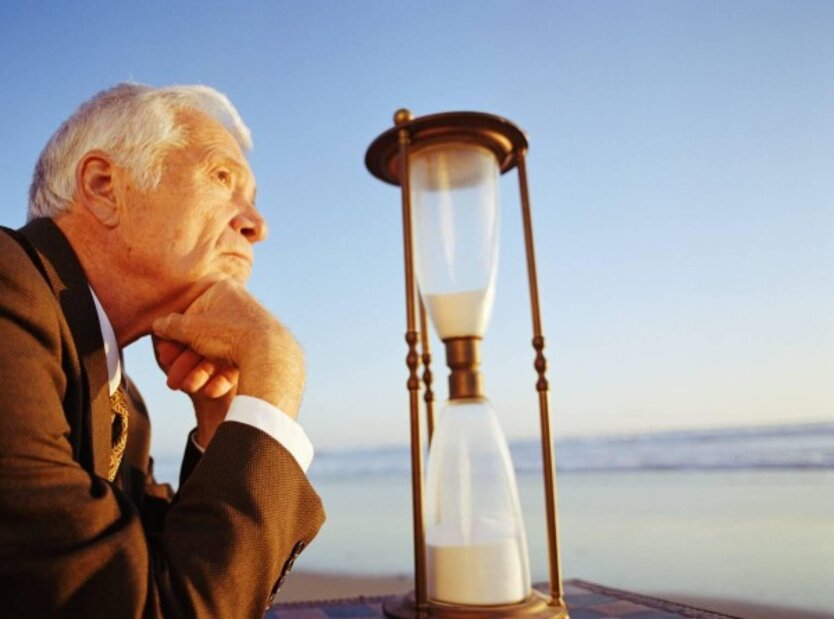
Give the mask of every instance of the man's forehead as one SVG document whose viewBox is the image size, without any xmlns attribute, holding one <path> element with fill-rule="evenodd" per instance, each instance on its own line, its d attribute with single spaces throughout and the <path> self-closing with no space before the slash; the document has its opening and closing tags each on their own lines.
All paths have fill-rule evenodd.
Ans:
<svg viewBox="0 0 834 619">
<path fill-rule="evenodd" d="M 207 114 L 199 110 L 188 108 L 178 112 L 177 120 L 184 131 L 187 144 L 191 146 L 210 148 L 226 151 L 228 155 L 232 155 L 236 159 L 246 161 L 245 153 L 232 133 L 219 121 Z"/>
</svg>

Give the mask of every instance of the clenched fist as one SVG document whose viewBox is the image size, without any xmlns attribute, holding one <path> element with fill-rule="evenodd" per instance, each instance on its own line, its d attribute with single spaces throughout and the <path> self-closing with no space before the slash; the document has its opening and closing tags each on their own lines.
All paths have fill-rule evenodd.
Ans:
<svg viewBox="0 0 834 619">
<path fill-rule="evenodd" d="M 222 280 L 213 284 L 182 314 L 173 314 L 157 319 L 153 324 L 153 333 L 158 338 L 181 343 L 189 351 L 187 360 L 181 361 L 180 375 L 173 376 L 174 381 L 182 381 L 189 388 L 203 389 L 212 394 L 221 392 L 225 379 L 231 389 L 234 375 L 217 368 L 232 368 L 237 370 L 237 394 L 257 397 L 276 406 L 294 419 L 297 415 L 305 380 L 303 353 L 298 344 L 288 330 L 250 295 L 241 284 L 233 280 Z M 167 371 L 170 385 L 172 379 L 171 372 Z"/>
</svg>

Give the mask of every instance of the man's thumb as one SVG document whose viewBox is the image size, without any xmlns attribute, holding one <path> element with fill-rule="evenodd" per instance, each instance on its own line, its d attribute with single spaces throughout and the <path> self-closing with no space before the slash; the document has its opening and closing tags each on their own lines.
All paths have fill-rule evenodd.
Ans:
<svg viewBox="0 0 834 619">
<path fill-rule="evenodd" d="M 189 331 L 189 317 L 179 314 L 174 313 L 157 319 L 152 323 L 152 329 L 155 336 L 169 340 L 172 340 L 186 344 L 190 344 Z"/>
</svg>

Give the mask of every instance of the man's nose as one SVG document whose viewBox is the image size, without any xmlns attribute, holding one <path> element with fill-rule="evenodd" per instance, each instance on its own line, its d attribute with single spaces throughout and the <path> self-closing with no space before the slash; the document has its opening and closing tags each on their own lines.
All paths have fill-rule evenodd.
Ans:
<svg viewBox="0 0 834 619">
<path fill-rule="evenodd" d="M 252 244 L 265 240 L 268 235 L 268 227 L 264 218 L 256 208 L 253 206 L 235 216 L 231 223 L 234 230 L 245 237 Z"/>
</svg>

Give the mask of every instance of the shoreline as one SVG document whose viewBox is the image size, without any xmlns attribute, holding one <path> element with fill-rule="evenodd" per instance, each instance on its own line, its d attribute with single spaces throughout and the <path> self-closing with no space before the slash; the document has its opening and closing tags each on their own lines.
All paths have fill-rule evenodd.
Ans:
<svg viewBox="0 0 834 619">
<path fill-rule="evenodd" d="M 297 570 L 289 576 L 277 599 L 277 604 L 348 599 L 362 596 L 372 597 L 407 593 L 413 589 L 413 580 L 410 574 L 375 575 Z M 828 612 L 799 609 L 786 606 L 757 603 L 747 600 L 699 596 L 687 593 L 664 591 L 641 591 L 636 593 L 747 619 L 834 619 L 834 611 Z"/>
</svg>

